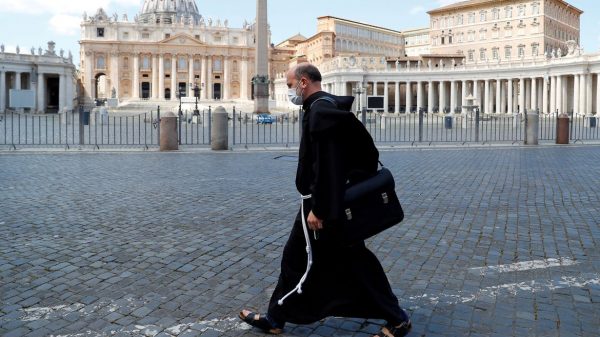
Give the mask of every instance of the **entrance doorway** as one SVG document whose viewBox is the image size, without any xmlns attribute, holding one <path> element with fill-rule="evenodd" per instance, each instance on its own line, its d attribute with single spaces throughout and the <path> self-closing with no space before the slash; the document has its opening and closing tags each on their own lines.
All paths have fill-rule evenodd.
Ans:
<svg viewBox="0 0 600 337">
<path fill-rule="evenodd" d="M 46 98 L 47 104 L 46 113 L 58 113 L 59 107 L 59 98 L 60 78 L 56 77 L 48 77 L 46 80 L 47 89 L 46 93 L 47 97 Z"/>
<path fill-rule="evenodd" d="M 171 90 L 170 88 L 166 88 L 165 91 L 165 99 L 170 100 L 171 98 Z"/>
<path fill-rule="evenodd" d="M 214 83 L 213 86 L 213 99 L 218 100 L 222 99 L 221 98 L 221 84 L 219 83 Z"/>
<path fill-rule="evenodd" d="M 141 97 L 142 99 L 146 99 L 150 98 L 150 83 L 148 82 L 142 82 L 141 85 Z"/>
<path fill-rule="evenodd" d="M 101 73 L 96 76 L 96 82 L 95 80 L 96 85 L 95 89 L 96 97 L 94 98 L 107 98 L 108 91 L 107 90 L 108 85 L 107 84 L 107 77 L 105 74 Z"/>
<path fill-rule="evenodd" d="M 178 85 L 178 95 L 180 95 L 180 97 L 187 97 L 187 92 L 186 90 L 187 86 L 185 82 L 179 82 Z"/>
</svg>

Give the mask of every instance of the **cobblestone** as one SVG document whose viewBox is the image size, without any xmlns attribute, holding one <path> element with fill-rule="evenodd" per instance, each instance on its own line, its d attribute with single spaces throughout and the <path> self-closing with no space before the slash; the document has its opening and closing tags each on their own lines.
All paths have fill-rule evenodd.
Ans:
<svg viewBox="0 0 600 337">
<path fill-rule="evenodd" d="M 0 330 L 2 336 L 197 336 L 262 336 L 236 318 L 243 306 L 264 310 L 278 276 L 280 255 L 299 204 L 294 187 L 295 162 L 274 157 L 295 155 L 290 152 L 263 152 L 193 153 L 0 153 L 0 224 L 4 230 L 0 240 Z M 379 258 L 402 305 L 412 314 L 414 336 L 596 336 L 600 325 L 600 205 L 599 146 L 541 147 L 403 149 L 381 152 L 382 162 L 393 171 L 406 216 L 402 224 L 368 241 L 368 245 Z M 372 336 L 383 322 L 371 320 L 330 318 L 307 326 L 288 324 L 284 336 Z M 481 274 L 481 268 L 548 259 L 569 258 L 577 263 L 561 266 Z"/>
</svg>

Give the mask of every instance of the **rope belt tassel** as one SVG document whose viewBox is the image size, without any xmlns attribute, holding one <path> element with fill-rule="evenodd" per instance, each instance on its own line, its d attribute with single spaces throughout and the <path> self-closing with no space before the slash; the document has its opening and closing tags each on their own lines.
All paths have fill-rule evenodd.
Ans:
<svg viewBox="0 0 600 337">
<path fill-rule="evenodd" d="M 311 199 L 312 195 L 303 196 L 301 198 L 301 211 L 303 230 L 306 243 L 307 263 L 306 271 L 301 278 L 298 284 L 289 292 L 278 301 L 278 305 L 283 305 L 284 301 L 290 296 L 294 293 L 302 294 L 302 286 L 306 279 L 311 268 L 313 262 L 312 257 L 312 250 L 309 237 L 307 224 L 306 223 L 304 208 L 304 200 Z"/>
</svg>

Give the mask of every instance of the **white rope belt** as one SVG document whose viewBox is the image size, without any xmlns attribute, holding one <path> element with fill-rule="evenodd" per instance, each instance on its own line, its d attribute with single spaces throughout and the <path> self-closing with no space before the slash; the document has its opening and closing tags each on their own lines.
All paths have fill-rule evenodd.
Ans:
<svg viewBox="0 0 600 337">
<path fill-rule="evenodd" d="M 305 195 L 307 196 L 301 195 L 301 213 L 303 229 L 305 240 L 306 241 L 307 263 L 306 271 L 295 288 L 294 288 L 279 300 L 277 304 L 282 305 L 284 301 L 295 292 L 301 295 L 302 291 L 302 286 L 306 279 L 311 268 L 313 262 L 312 257 L 312 251 L 308 232 L 308 228 L 306 222 L 304 210 L 304 200 L 310 199 L 313 195 Z"/>
</svg>

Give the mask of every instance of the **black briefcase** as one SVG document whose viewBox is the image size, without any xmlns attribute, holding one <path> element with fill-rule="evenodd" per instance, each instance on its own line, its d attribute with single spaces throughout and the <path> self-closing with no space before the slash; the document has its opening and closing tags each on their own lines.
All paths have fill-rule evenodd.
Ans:
<svg viewBox="0 0 600 337">
<path fill-rule="evenodd" d="M 351 245 L 371 237 L 401 222 L 405 216 L 395 190 L 395 183 L 391 172 L 383 166 L 375 175 L 351 186 L 345 192 L 343 212 L 340 220 L 325 226 L 324 234 L 327 240 L 332 240 L 341 245 Z"/>
</svg>

